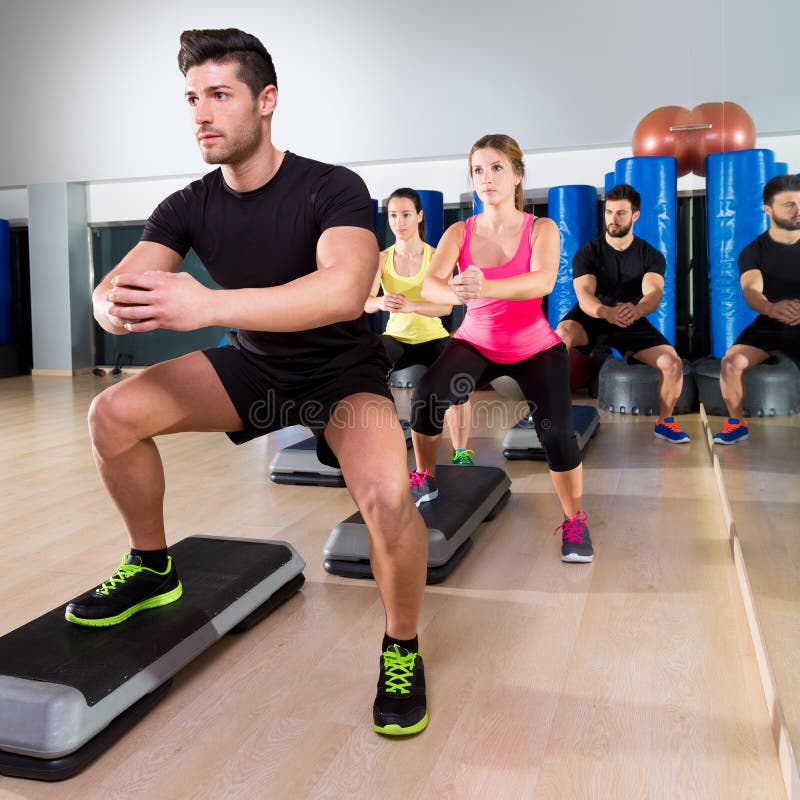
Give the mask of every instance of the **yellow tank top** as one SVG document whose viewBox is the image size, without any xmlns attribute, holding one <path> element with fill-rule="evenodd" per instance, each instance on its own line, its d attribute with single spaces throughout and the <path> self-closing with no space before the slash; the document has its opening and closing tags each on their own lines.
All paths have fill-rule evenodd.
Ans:
<svg viewBox="0 0 800 800">
<path fill-rule="evenodd" d="M 416 313 L 401 313 L 390 313 L 385 333 L 399 341 L 409 344 L 417 344 L 449 336 L 439 317 L 431 317 Z M 381 284 L 385 292 L 403 294 L 408 300 L 418 302 L 423 300 L 421 294 L 422 284 L 431 259 L 432 247 L 425 242 L 421 268 L 417 274 L 409 277 L 399 275 L 394 269 L 394 246 L 389 247 L 382 275 Z"/>
</svg>

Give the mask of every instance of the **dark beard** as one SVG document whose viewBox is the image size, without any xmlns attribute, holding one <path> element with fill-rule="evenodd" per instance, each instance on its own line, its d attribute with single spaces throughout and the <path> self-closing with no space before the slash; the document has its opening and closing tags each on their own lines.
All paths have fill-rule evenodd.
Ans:
<svg viewBox="0 0 800 800">
<path fill-rule="evenodd" d="M 796 222 L 788 219 L 784 219 L 774 216 L 772 218 L 772 223 L 778 228 L 788 231 L 795 231 L 800 230 L 800 221 Z"/>
<path fill-rule="evenodd" d="M 631 229 L 633 223 L 631 223 L 626 227 L 622 227 L 616 232 L 611 232 L 608 226 L 606 226 L 606 233 L 613 238 L 623 238 L 628 235 Z"/>
</svg>

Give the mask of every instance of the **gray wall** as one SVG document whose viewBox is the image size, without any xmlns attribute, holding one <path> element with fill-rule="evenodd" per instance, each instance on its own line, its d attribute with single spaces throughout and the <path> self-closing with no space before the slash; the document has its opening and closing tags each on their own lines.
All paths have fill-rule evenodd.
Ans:
<svg viewBox="0 0 800 800">
<path fill-rule="evenodd" d="M 38 184 L 29 188 L 29 227 L 32 330 L 33 334 L 33 369 L 68 371 L 89 367 L 93 364 L 91 292 L 85 186 L 78 184 Z"/>
<path fill-rule="evenodd" d="M 800 14 L 796 0 L 754 3 L 749 0 L 647 0 L 619 5 L 583 0 L 562 3 L 510 0 L 495 5 L 469 0 L 456 3 L 415 0 L 391 4 L 352 0 L 231 0 L 222 6 L 217 0 L 110 2 L 95 0 L 0 0 L 0 68 L 4 77 L 4 120 L 0 130 L 0 187 L 42 182 L 96 180 L 197 173 L 205 170 L 191 136 L 176 61 L 178 35 L 183 28 L 238 26 L 259 35 L 275 57 L 281 95 L 275 125 L 275 143 L 302 153 L 337 162 L 392 161 L 463 154 L 480 134 L 492 131 L 512 132 L 526 150 L 627 143 L 638 120 L 653 107 L 729 99 L 741 103 L 754 117 L 759 133 L 800 130 L 800 91 L 791 69 Z"/>
</svg>

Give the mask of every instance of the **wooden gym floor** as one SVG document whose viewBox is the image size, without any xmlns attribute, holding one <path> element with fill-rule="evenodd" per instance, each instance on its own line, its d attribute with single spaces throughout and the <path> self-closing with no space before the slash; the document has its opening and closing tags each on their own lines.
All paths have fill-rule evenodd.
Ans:
<svg viewBox="0 0 800 800">
<path fill-rule="evenodd" d="M 267 466 L 277 449 L 303 436 L 297 428 L 236 448 L 221 434 L 181 434 L 159 440 L 167 475 L 166 515 L 170 542 L 198 533 L 288 540 L 307 560 L 305 588 L 248 634 L 224 639 L 178 675 L 173 688 L 153 712 L 83 773 L 59 785 L 0 778 L 0 798 L 159 798 L 399 798 L 559 798 L 726 798 L 783 798 L 785 794 L 714 479 L 698 415 L 681 418 L 694 443 L 678 447 L 652 439 L 652 419 L 601 414 L 601 427 L 585 459 L 585 498 L 596 555 L 592 565 L 563 564 L 559 558 L 559 509 L 544 463 L 503 461 L 500 442 L 505 431 L 482 423 L 475 440 L 479 463 L 504 465 L 513 483 L 511 501 L 495 520 L 480 527 L 472 552 L 444 584 L 428 589 L 419 633 L 428 679 L 430 726 L 418 737 L 396 742 L 373 734 L 370 723 L 384 617 L 375 583 L 331 577 L 322 568 L 322 547 L 332 527 L 355 509 L 345 489 L 272 485 Z M 89 402 L 112 379 L 83 376 L 72 379 L 23 377 L 0 380 L 0 468 L 4 490 L 0 499 L 0 634 L 10 631 L 111 575 L 125 548 L 124 530 L 94 471 L 85 420 Z M 481 402 L 504 405 L 493 393 L 480 393 Z M 397 395 L 401 414 L 409 399 L 405 390 Z"/>
</svg>

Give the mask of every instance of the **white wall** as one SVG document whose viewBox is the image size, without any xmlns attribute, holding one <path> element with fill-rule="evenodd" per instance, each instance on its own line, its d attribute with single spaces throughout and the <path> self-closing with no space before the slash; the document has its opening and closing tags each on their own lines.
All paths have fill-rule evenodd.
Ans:
<svg viewBox="0 0 800 800">
<path fill-rule="evenodd" d="M 14 222 L 23 221 L 28 219 L 28 193 L 26 188 L 10 188 L 6 189 L 0 189 L 0 218 Z"/>
<path fill-rule="evenodd" d="M 185 28 L 237 26 L 259 35 L 275 58 L 281 92 L 273 136 L 278 145 L 322 160 L 357 164 L 371 174 L 383 172 L 385 165 L 460 159 L 478 135 L 495 130 L 512 133 L 527 151 L 625 147 L 638 120 L 655 106 L 729 99 L 741 103 L 753 115 L 760 133 L 800 131 L 800 96 L 791 68 L 800 13 L 796 0 L 756 4 L 748 0 L 647 0 L 619 5 L 580 0 L 558 4 L 527 0 L 439 2 L 407 0 L 400 4 L 371 3 L 366 0 L 227 0 L 139 0 L 132 2 L 97 0 L 0 0 L 0 68 L 4 77 L 4 118 L 0 130 L 0 187 L 59 181 L 110 181 L 196 174 L 205 170 L 189 131 L 176 59 L 179 32 Z M 568 173 L 577 157 L 570 153 L 557 166 Z M 431 181 L 401 180 L 405 183 L 434 185 Z M 387 177 L 377 190 L 397 182 Z"/>
<path fill-rule="evenodd" d="M 397 186 L 408 185 L 421 189 L 435 189 L 443 192 L 445 203 L 458 203 L 462 195 L 470 191 L 465 156 L 456 158 L 432 160 L 416 160 L 392 163 L 350 165 L 365 180 L 372 196 L 382 202 Z M 525 185 L 527 192 L 538 198 L 543 198 L 551 186 L 570 184 L 588 184 L 603 188 L 605 173 L 613 170 L 616 159 L 631 156 L 630 146 L 546 152 L 527 152 L 525 158 L 527 175 Z M 89 183 L 88 188 L 88 221 L 93 224 L 144 220 L 164 197 L 198 177 L 201 173 L 173 178 Z M 800 171 L 800 134 L 758 137 L 756 146 L 774 150 L 777 160 L 789 162 L 790 171 Z M 703 178 L 690 174 L 678 179 L 679 191 L 702 190 L 706 187 Z M 0 189 L 0 209 L 2 209 L 4 192 Z"/>
</svg>

